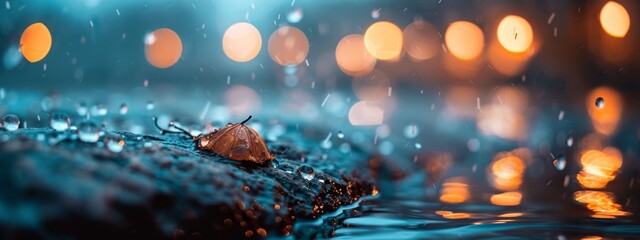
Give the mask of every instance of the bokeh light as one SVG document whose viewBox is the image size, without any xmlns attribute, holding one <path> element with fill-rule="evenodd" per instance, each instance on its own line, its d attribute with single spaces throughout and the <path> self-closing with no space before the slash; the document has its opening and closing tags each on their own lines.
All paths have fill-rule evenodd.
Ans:
<svg viewBox="0 0 640 240">
<path fill-rule="evenodd" d="M 368 74 L 363 76 L 355 77 L 352 82 L 352 87 L 357 97 L 361 100 L 372 102 L 379 102 L 383 100 L 388 97 L 390 84 L 390 80 L 388 76 L 382 70 L 375 69 Z"/>
<path fill-rule="evenodd" d="M 503 193 L 495 194 L 490 197 L 490 201 L 493 205 L 502 206 L 516 206 L 520 204 L 522 197 L 522 193 L 518 192 L 505 192 Z"/>
<path fill-rule="evenodd" d="M 624 6 L 617 2 L 613 1 L 608 1 L 601 9 L 599 17 L 600 23 L 604 31 L 611 36 L 618 38 L 622 38 L 626 36 L 630 28 L 630 17 L 627 11 Z"/>
<path fill-rule="evenodd" d="M 361 76 L 367 74 L 372 71 L 376 63 L 376 59 L 366 49 L 363 35 L 355 34 L 350 34 L 341 39 L 337 45 L 335 55 L 337 64 L 342 71 L 347 74 L 353 76 Z"/>
<path fill-rule="evenodd" d="M 353 105 L 349 111 L 349 119 L 350 123 L 354 126 L 368 126 L 379 125 L 383 123 L 384 113 L 383 109 L 376 104 L 365 101 L 359 101 Z"/>
<path fill-rule="evenodd" d="M 245 117 L 251 114 L 253 114 L 260 109 L 261 103 L 260 96 L 252 88 L 242 85 L 235 85 L 227 90 L 224 94 L 224 100 L 225 104 L 229 111 L 233 116 L 241 117 Z"/>
<path fill-rule="evenodd" d="M 580 161 L 582 168 L 581 172 L 576 177 L 581 186 L 586 188 L 597 189 L 603 188 L 616 177 L 618 169 L 622 166 L 622 156 L 618 150 L 613 148 L 607 148 L 603 151 L 593 150 L 588 150 L 581 156 Z"/>
<path fill-rule="evenodd" d="M 465 177 L 451 177 L 453 178 L 446 179 L 442 186 L 441 192 L 439 200 L 444 203 L 455 204 L 463 203 L 467 201 L 470 196 L 468 182 Z"/>
<path fill-rule="evenodd" d="M 578 191 L 574 193 L 574 199 L 578 202 L 586 205 L 588 209 L 595 213 L 591 217 L 598 218 L 614 218 L 617 216 L 627 216 L 632 214 L 621 210 L 623 207 L 615 202 L 615 198 L 613 194 L 609 192 L 607 192 L 586 190 L 584 191 Z"/>
<path fill-rule="evenodd" d="M 471 60 L 477 58 L 482 53 L 484 46 L 484 35 L 481 29 L 476 25 L 470 22 L 464 21 L 458 21 L 450 24 L 445 33 L 445 43 L 448 50 L 452 55 L 461 60 Z"/>
<path fill-rule="evenodd" d="M 306 58 L 309 51 L 309 43 L 305 34 L 297 28 L 288 26 L 284 26 L 279 28 L 270 36 L 268 44 L 268 51 L 273 61 L 282 66 L 286 66 L 297 65 L 303 62 Z"/>
<path fill-rule="evenodd" d="M 222 41 L 223 50 L 227 57 L 237 62 L 246 62 L 255 58 L 260 51 L 262 44 L 262 39 L 259 30 L 249 23 L 241 22 L 232 25 L 224 33 Z"/>
<path fill-rule="evenodd" d="M 49 52 L 51 48 L 52 42 L 52 37 L 50 32 L 46 25 L 42 23 L 38 22 L 33 24 L 32 24 L 24 30 L 20 39 L 20 50 L 22 54 L 29 62 L 34 63 L 39 61 L 45 58 Z"/>
<path fill-rule="evenodd" d="M 393 60 L 399 58 L 403 48 L 403 35 L 401 29 L 393 23 L 385 21 L 381 21 L 373 24 L 366 30 L 364 36 L 366 49 L 371 55 L 380 60 Z"/>
<path fill-rule="evenodd" d="M 150 33 L 145 36 L 145 54 L 148 62 L 152 65 L 159 68 L 168 68 L 172 66 L 180 59 L 182 52 L 182 43 L 180 38 L 173 30 L 166 28 L 161 28 Z"/>
<path fill-rule="evenodd" d="M 508 15 L 501 20 L 498 26 L 497 31 L 497 38 L 500 43 L 502 47 L 511 52 L 517 53 L 521 53 L 527 51 L 531 47 L 533 40 L 533 30 L 531 26 L 527 20 L 519 16 L 513 15 Z"/>
<path fill-rule="evenodd" d="M 498 155 L 498 157 L 491 165 L 489 170 L 490 176 L 490 181 L 495 188 L 499 190 L 508 191 L 512 191 L 518 189 L 522 183 L 522 179 L 526 165 L 524 161 L 520 157 L 510 154 L 505 155 L 507 156 L 502 156 Z"/>
<path fill-rule="evenodd" d="M 427 22 L 419 20 L 408 25 L 403 31 L 404 43 L 404 49 L 413 60 L 425 60 L 430 59 L 437 55 L 441 47 L 441 40 L 437 29 L 431 24 Z"/>
<path fill-rule="evenodd" d="M 593 127 L 598 132 L 605 135 L 610 135 L 616 131 L 623 109 L 623 99 L 617 91 L 610 87 L 602 86 L 604 87 L 599 87 L 591 91 L 586 98 L 586 107 L 590 117 L 591 117 Z M 596 99 L 601 98 L 604 100 L 604 104 L 601 108 L 596 105 Z"/>
<path fill-rule="evenodd" d="M 505 86 L 497 89 L 494 93 L 490 103 L 486 105 L 480 106 L 480 99 L 476 99 L 479 107 L 478 111 L 480 112 L 477 117 L 477 124 L 481 133 L 488 136 L 496 136 L 504 139 L 513 140 L 521 140 L 526 138 L 528 130 L 527 112 L 528 104 L 528 94 L 524 91 L 518 88 L 509 86 Z"/>
</svg>

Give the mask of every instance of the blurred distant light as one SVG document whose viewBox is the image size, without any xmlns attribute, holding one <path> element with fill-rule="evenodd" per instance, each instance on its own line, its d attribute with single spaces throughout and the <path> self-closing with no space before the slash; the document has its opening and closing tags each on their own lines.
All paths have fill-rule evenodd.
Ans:
<svg viewBox="0 0 640 240">
<path fill-rule="evenodd" d="M 444 203 L 455 204 L 464 203 L 469 199 L 470 195 L 469 191 L 469 187 L 467 183 L 467 179 L 464 177 L 451 177 L 453 178 L 446 179 L 442 186 L 441 193 L 439 200 Z"/>
<path fill-rule="evenodd" d="M 625 7 L 617 2 L 613 1 L 608 1 L 603 7 L 600 13 L 600 23 L 604 31 L 611 36 L 618 38 L 622 38 L 625 37 L 629 30 L 630 26 L 630 16 Z"/>
<path fill-rule="evenodd" d="M 375 69 L 368 74 L 363 76 L 355 77 L 352 81 L 352 87 L 357 97 L 361 100 L 372 102 L 379 102 L 383 100 L 388 97 L 388 90 L 390 86 L 390 79 L 382 70 Z"/>
<path fill-rule="evenodd" d="M 251 114 L 260 109 L 261 103 L 260 96 L 252 88 L 242 85 L 236 85 L 228 89 L 224 94 L 224 98 L 225 104 L 228 108 L 229 112 L 234 116 L 239 117 L 244 117 Z"/>
<path fill-rule="evenodd" d="M 504 192 L 506 193 L 495 194 L 490 197 L 490 202 L 495 205 L 500 206 L 516 206 L 520 204 L 522 198 L 522 194 L 519 192 Z"/>
<path fill-rule="evenodd" d="M 374 57 L 381 60 L 393 60 L 399 58 L 403 47 L 403 35 L 401 29 L 391 22 L 381 21 L 373 24 L 367 29 L 364 35 L 366 49 Z"/>
<path fill-rule="evenodd" d="M 481 133 L 488 136 L 497 136 L 504 139 L 513 140 L 521 140 L 526 138 L 528 128 L 526 115 L 528 110 L 528 94 L 524 91 L 515 87 L 508 86 L 498 88 L 494 93 L 489 104 L 483 106 L 479 106 L 477 120 L 478 127 Z M 480 105 L 481 99 L 477 99 L 477 105 Z"/>
<path fill-rule="evenodd" d="M 511 52 L 517 53 L 521 53 L 527 51 L 531 47 L 533 40 L 533 30 L 531 26 L 527 20 L 519 16 L 513 15 L 508 15 L 501 20 L 498 26 L 497 31 L 497 36 L 498 40 L 502 46 L 507 50 Z"/>
<path fill-rule="evenodd" d="M 497 136 L 504 139 L 515 140 L 523 139 L 526 135 L 526 120 L 523 115 L 508 107 L 503 105 L 490 105 L 482 107 L 482 111 L 478 115 L 477 126 L 484 135 L 492 136 Z"/>
<path fill-rule="evenodd" d="M 383 123 L 384 115 L 384 111 L 379 106 L 374 103 L 372 103 L 365 101 L 359 101 L 352 106 L 349 112 L 349 119 L 350 123 L 354 126 L 368 126 L 379 125 Z"/>
<path fill-rule="evenodd" d="M 432 58 L 437 54 L 441 47 L 440 36 L 439 38 L 438 30 L 431 24 L 427 22 L 419 20 L 408 25 L 403 31 L 404 39 L 404 48 L 411 58 L 415 60 L 424 60 Z"/>
<path fill-rule="evenodd" d="M 20 50 L 18 46 L 12 44 L 7 48 L 3 57 L 4 66 L 7 70 L 15 68 L 21 61 L 22 57 L 21 56 Z"/>
<path fill-rule="evenodd" d="M 94 8 L 98 6 L 101 2 L 101 0 L 85 0 L 85 5 L 90 8 Z"/>
<path fill-rule="evenodd" d="M 288 21 L 291 23 L 297 23 L 301 21 L 303 17 L 303 11 L 301 8 L 297 8 L 288 13 L 287 17 L 287 21 Z"/>
<path fill-rule="evenodd" d="M 470 22 L 464 21 L 458 21 L 450 24 L 445 33 L 445 43 L 450 53 L 457 58 L 463 60 L 471 60 L 477 58 L 482 53 L 484 46 L 484 35 L 481 29 L 476 25 Z"/>
<path fill-rule="evenodd" d="M 262 44 L 262 39 L 260 33 L 256 27 L 249 23 L 241 22 L 232 25 L 224 32 L 222 45 L 224 52 L 231 60 L 238 62 L 246 62 L 255 58 L 260 51 Z"/>
<path fill-rule="evenodd" d="M 474 88 L 465 86 L 456 86 L 451 88 L 448 92 L 446 96 L 445 111 L 446 116 L 451 118 L 458 119 L 473 118 L 478 111 L 477 106 L 478 91 Z"/>
<path fill-rule="evenodd" d="M 297 28 L 288 26 L 285 26 L 278 29 L 270 36 L 268 44 L 268 51 L 273 61 L 283 66 L 296 65 L 300 64 L 306 59 L 309 49 L 309 43 L 305 34 Z"/>
<path fill-rule="evenodd" d="M 618 171 L 622 164 L 622 154 L 616 148 L 606 148 L 603 151 L 591 150 L 586 151 L 580 158 L 580 162 L 582 169 L 576 177 L 581 186 L 587 188 L 596 189 L 603 188 L 616 177 Z"/>
<path fill-rule="evenodd" d="M 574 193 L 574 199 L 578 202 L 586 205 L 588 209 L 594 212 L 594 216 L 593 214 L 592 217 L 597 218 L 614 218 L 617 216 L 627 216 L 632 214 L 629 212 L 622 211 L 622 206 L 616 203 L 614 194 L 607 192 L 586 190 L 584 191 L 578 191 Z"/>
<path fill-rule="evenodd" d="M 145 37 L 145 55 L 148 62 L 152 65 L 159 68 L 168 68 L 174 65 L 181 57 L 183 45 L 180 38 L 173 30 L 166 28 L 161 28 L 149 33 Z"/>
<path fill-rule="evenodd" d="M 356 34 L 352 34 L 346 36 L 340 40 L 336 48 L 335 56 L 337 64 L 342 71 L 347 74 L 353 76 L 360 76 L 365 75 L 371 72 L 375 66 L 376 60 L 366 49 L 363 35 Z"/>
<path fill-rule="evenodd" d="M 524 161 L 519 157 L 512 154 L 508 154 L 504 156 L 498 156 L 498 159 L 494 161 L 491 165 L 489 170 L 491 183 L 496 189 L 507 191 L 517 190 L 522 183 L 522 179 L 526 165 Z"/>
<path fill-rule="evenodd" d="M 590 117 L 591 117 L 593 127 L 598 132 L 605 135 L 610 135 L 615 132 L 621 115 L 623 110 L 623 99 L 617 91 L 608 87 L 598 87 L 590 92 L 586 100 L 586 107 Z M 601 97 L 605 103 L 602 107 L 597 107 L 596 100 Z"/>
<path fill-rule="evenodd" d="M 49 30 L 43 23 L 39 22 L 32 24 L 24 30 L 20 40 L 20 50 L 22 54 L 28 61 L 32 63 L 37 62 L 41 60 L 46 57 L 50 50 L 52 43 L 52 37 Z"/>
</svg>

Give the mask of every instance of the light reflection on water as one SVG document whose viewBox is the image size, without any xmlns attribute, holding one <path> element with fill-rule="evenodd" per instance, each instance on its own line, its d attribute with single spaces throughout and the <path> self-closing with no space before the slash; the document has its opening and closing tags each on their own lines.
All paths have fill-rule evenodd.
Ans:
<svg viewBox="0 0 640 240">
<path fill-rule="evenodd" d="M 344 239 L 441 239 L 445 238 L 466 239 L 582 239 L 590 237 L 617 238 L 633 238 L 640 234 L 640 225 L 625 217 L 619 217 L 615 219 L 604 219 L 590 218 L 588 211 L 576 211 L 560 205 L 531 205 L 514 207 L 504 207 L 481 204 L 447 204 L 425 201 L 421 199 L 412 200 L 398 199 L 366 198 L 358 204 L 348 207 L 322 219 L 311 222 L 298 222 L 293 236 L 304 239 L 313 238 L 323 239 L 327 238 Z"/>
</svg>

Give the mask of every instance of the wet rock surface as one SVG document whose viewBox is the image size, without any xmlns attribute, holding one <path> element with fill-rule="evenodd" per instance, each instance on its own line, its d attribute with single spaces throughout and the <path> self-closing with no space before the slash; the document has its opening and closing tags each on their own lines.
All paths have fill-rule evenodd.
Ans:
<svg viewBox="0 0 640 240">
<path fill-rule="evenodd" d="M 21 129 L 13 132 L 0 131 L 0 177 L 3 184 L 0 190 L 0 230 L 4 239 L 76 238 L 105 239 L 181 239 L 260 238 L 290 235 L 296 220 L 314 218 L 356 201 L 363 196 L 377 193 L 368 166 L 369 156 L 361 149 L 353 145 L 347 154 L 334 149 L 321 149 L 318 143 L 306 140 L 302 133 L 291 133 L 276 141 L 267 142 L 269 149 L 276 156 L 276 160 L 262 164 L 224 159 L 212 153 L 195 149 L 193 141 L 178 136 L 160 135 L 140 135 L 124 132 L 108 132 L 95 143 L 81 142 L 73 131 L 57 132 L 51 129 Z M 120 153 L 109 147 L 109 137 L 123 138 L 124 148 Z"/>
</svg>

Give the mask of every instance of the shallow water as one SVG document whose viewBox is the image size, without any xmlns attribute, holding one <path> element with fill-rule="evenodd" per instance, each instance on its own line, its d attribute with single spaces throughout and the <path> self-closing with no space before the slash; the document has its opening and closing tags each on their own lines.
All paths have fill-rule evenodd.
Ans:
<svg viewBox="0 0 640 240">
<path fill-rule="evenodd" d="M 628 218 L 600 219 L 590 217 L 586 211 L 568 214 L 566 210 L 559 206 L 532 205 L 512 207 L 503 207 L 479 204 L 467 204 L 453 205 L 420 200 L 398 199 L 385 199 L 374 197 L 368 197 L 351 206 L 318 220 L 299 223 L 295 229 L 295 238 L 342 239 L 443 239 L 576 239 L 633 239 L 640 236 L 640 224 Z"/>
</svg>

